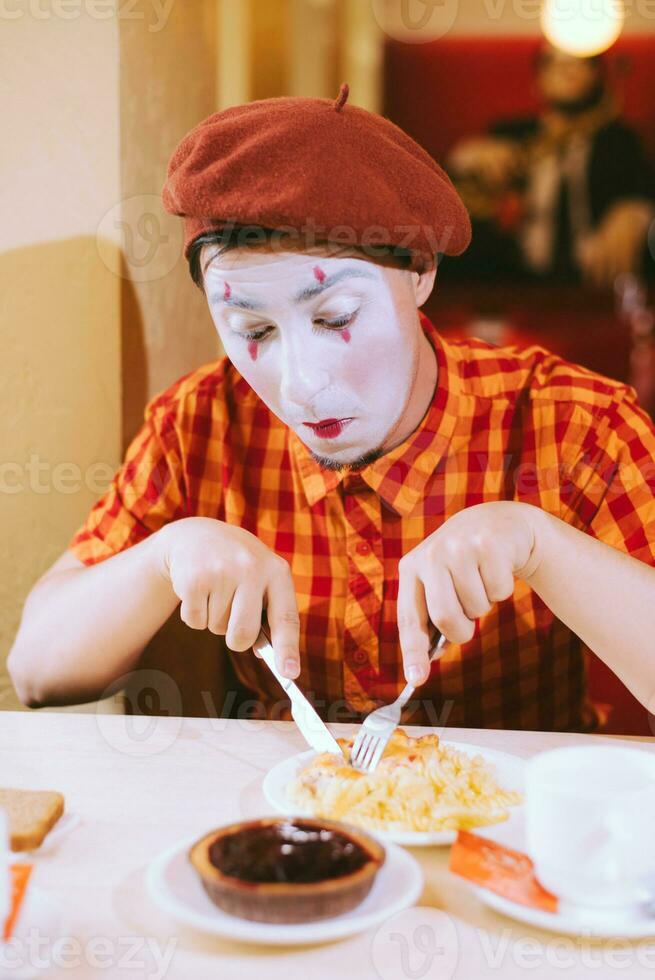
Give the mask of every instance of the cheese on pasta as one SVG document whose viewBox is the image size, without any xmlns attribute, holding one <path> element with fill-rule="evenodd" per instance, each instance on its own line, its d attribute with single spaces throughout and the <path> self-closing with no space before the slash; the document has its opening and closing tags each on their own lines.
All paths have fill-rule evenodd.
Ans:
<svg viewBox="0 0 655 980">
<path fill-rule="evenodd" d="M 318 754 L 298 774 L 286 791 L 291 802 L 316 816 L 347 821 L 373 830 L 438 831 L 465 829 L 501 822 L 508 818 L 508 807 L 521 803 L 521 793 L 501 788 L 496 780 L 493 767 L 479 755 L 472 755 L 441 744 L 438 734 L 430 734 L 414 738 L 398 727 L 394 732 L 374 772 L 368 774 L 357 771 L 348 764 L 354 738 L 338 738 L 344 757 L 329 753 Z"/>
</svg>

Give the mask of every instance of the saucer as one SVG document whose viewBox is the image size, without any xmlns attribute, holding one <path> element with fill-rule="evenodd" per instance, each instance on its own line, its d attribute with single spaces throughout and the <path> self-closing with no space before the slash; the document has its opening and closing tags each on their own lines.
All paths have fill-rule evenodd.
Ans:
<svg viewBox="0 0 655 980">
<path fill-rule="evenodd" d="M 550 931 L 568 935 L 596 938 L 636 939 L 655 936 L 655 905 L 646 904 L 623 909 L 598 909 L 560 901 L 558 911 L 554 913 L 517 903 L 490 890 L 476 885 L 469 885 L 481 901 L 493 909 L 518 921 Z"/>
<path fill-rule="evenodd" d="M 228 914 L 213 903 L 205 892 L 198 875 L 188 859 L 188 850 L 198 839 L 198 834 L 194 837 L 178 843 L 154 859 L 149 865 L 146 878 L 149 894 L 157 905 L 176 920 L 206 933 L 248 943 L 272 945 L 303 945 L 340 939 L 366 930 L 380 924 L 398 912 L 414 904 L 421 894 L 423 887 L 423 873 L 416 859 L 406 851 L 393 844 L 385 843 L 385 862 L 378 872 L 370 892 L 358 906 L 344 914 L 317 921 L 297 924 L 283 924 L 251 921 Z"/>
</svg>

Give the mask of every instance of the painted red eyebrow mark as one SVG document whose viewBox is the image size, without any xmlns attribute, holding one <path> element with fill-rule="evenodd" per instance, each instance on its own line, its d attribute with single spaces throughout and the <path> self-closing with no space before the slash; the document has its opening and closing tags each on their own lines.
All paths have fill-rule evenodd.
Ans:
<svg viewBox="0 0 655 980">
<path fill-rule="evenodd" d="M 349 343 L 351 339 L 351 335 L 349 330 L 344 328 L 341 332 L 341 336 L 343 340 L 345 343 Z"/>
<path fill-rule="evenodd" d="M 315 266 L 313 270 L 315 278 L 321 283 L 325 280 L 326 276 L 325 272 L 318 266 Z"/>
<path fill-rule="evenodd" d="M 230 284 L 226 281 L 224 284 L 224 299 L 228 300 L 231 296 L 231 289 Z"/>
<path fill-rule="evenodd" d="M 250 341 L 248 344 L 248 352 L 252 360 L 252 361 L 256 361 L 257 357 L 258 349 L 256 341 Z"/>
</svg>

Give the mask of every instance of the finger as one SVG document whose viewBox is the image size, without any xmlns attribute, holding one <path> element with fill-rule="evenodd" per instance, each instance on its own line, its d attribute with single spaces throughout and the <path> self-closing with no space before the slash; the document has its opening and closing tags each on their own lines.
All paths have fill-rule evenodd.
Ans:
<svg viewBox="0 0 655 980">
<path fill-rule="evenodd" d="M 508 562 L 498 558 L 483 558 L 479 563 L 479 570 L 486 595 L 491 604 L 502 601 L 512 595 L 514 591 L 514 576 Z"/>
<path fill-rule="evenodd" d="M 228 626 L 226 634 L 226 644 L 230 649 L 240 652 L 244 651 L 252 647 L 260 633 L 263 601 L 263 588 L 250 583 L 246 584 L 242 583 L 237 589 L 232 600 Z"/>
<path fill-rule="evenodd" d="M 470 553 L 450 558 L 448 567 L 460 605 L 466 618 L 474 621 L 486 614 L 491 607 L 480 574 L 477 561 Z"/>
<path fill-rule="evenodd" d="M 199 591 L 189 591 L 182 594 L 181 599 L 180 617 L 190 628 L 202 630 L 207 629 L 208 615 L 208 593 Z"/>
<path fill-rule="evenodd" d="M 208 628 L 213 634 L 225 636 L 227 632 L 230 617 L 231 607 L 234 595 L 234 590 L 233 586 L 226 587 L 219 584 L 212 591 L 209 596 L 208 609 Z"/>
<path fill-rule="evenodd" d="M 271 634 L 271 640 L 275 655 L 277 667 L 285 676 L 292 679 L 298 676 L 300 672 L 299 640 L 300 628 L 299 616 L 294 586 L 290 571 L 286 565 L 269 580 L 266 597 L 267 616 Z"/>
<path fill-rule="evenodd" d="M 429 618 L 425 594 L 424 584 L 414 571 L 401 564 L 399 571 L 399 583 L 397 605 L 397 617 L 401 651 L 405 676 L 408 682 L 415 687 L 425 682 L 429 674 L 429 650 L 431 645 L 430 636 Z"/>
<path fill-rule="evenodd" d="M 426 598 L 429 616 L 431 621 L 442 634 L 450 641 L 457 644 L 468 642 L 473 636 L 475 629 L 475 623 L 465 615 L 456 591 L 452 576 L 447 568 L 443 567 L 432 571 L 426 584 Z"/>
</svg>

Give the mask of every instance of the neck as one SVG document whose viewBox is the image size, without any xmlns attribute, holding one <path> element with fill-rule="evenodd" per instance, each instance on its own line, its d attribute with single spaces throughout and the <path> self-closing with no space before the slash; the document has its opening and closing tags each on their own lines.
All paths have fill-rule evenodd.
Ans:
<svg viewBox="0 0 655 980">
<path fill-rule="evenodd" d="M 421 328 L 417 366 L 414 381 L 410 388 L 408 399 L 403 412 L 395 428 L 389 436 L 389 442 L 385 447 L 385 451 L 389 451 L 405 441 L 420 425 L 428 411 L 434 397 L 438 379 L 438 368 L 436 354 L 430 342 Z"/>
</svg>

